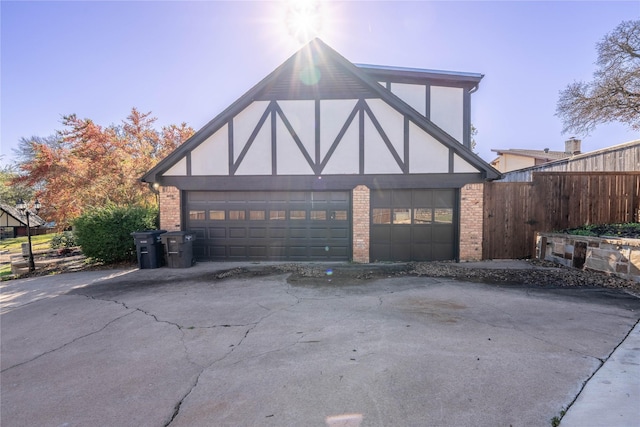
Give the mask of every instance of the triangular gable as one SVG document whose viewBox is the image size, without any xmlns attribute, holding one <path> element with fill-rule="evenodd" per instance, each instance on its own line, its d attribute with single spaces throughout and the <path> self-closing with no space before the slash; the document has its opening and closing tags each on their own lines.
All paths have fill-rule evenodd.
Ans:
<svg viewBox="0 0 640 427">
<path fill-rule="evenodd" d="M 26 215 L 21 214 L 19 210 L 14 207 L 4 203 L 0 203 L 0 216 L 6 215 L 14 220 L 16 224 L 7 224 L 10 226 L 27 226 L 27 219 Z M 44 220 L 32 211 L 30 209 L 29 214 L 29 220 L 31 227 L 37 227 L 45 225 L 46 223 Z"/>
<path fill-rule="evenodd" d="M 322 98 L 341 99 L 369 99 L 380 98 L 385 106 L 366 107 L 368 112 L 379 108 L 394 109 L 414 126 L 429 135 L 423 139 L 440 144 L 447 150 L 451 150 L 455 157 L 455 170 L 480 172 L 487 179 L 497 178 L 499 173 L 470 150 L 403 101 L 365 72 L 347 60 L 319 39 L 314 39 L 285 62 L 200 130 L 141 178 L 145 182 L 155 182 L 158 175 L 173 175 L 176 170 L 184 171 L 186 155 L 211 137 L 219 130 L 224 130 L 216 138 L 224 144 L 224 134 L 228 135 L 229 141 L 236 132 L 247 132 L 247 130 L 228 126 L 230 121 L 253 103 L 267 105 L 271 102 L 302 99 L 315 100 Z M 244 174 L 251 174 L 252 167 L 239 165 L 238 160 L 249 153 L 251 147 L 276 162 L 279 156 L 269 152 L 266 140 L 269 136 L 262 133 L 256 128 L 254 134 L 240 141 L 237 148 L 232 145 L 233 157 L 228 167 L 221 169 Z M 308 139 L 293 138 L 288 144 L 298 144 L 309 167 L 318 169 L 329 165 L 320 165 L 321 153 L 310 153 Z M 404 168 L 404 173 L 414 173 L 417 169 L 404 166 L 398 140 L 382 137 L 376 144 L 386 144 L 400 168 Z M 379 128 L 372 113 L 366 126 L 369 132 Z M 267 121 L 268 107 L 261 117 L 261 125 Z M 289 124 L 288 128 L 295 132 L 296 124 Z M 331 150 L 324 144 L 320 151 Z M 281 115 L 283 108 L 274 106 L 274 112 L 277 107 Z M 348 147 L 332 147 L 341 151 Z M 300 170 L 310 170 L 305 166 L 301 166 Z M 279 120 L 277 126 L 282 129 L 282 124 Z M 239 147 L 244 144 L 244 153 Z M 361 168 L 360 173 L 368 173 Z M 256 156 L 254 151 L 251 156 Z"/>
</svg>

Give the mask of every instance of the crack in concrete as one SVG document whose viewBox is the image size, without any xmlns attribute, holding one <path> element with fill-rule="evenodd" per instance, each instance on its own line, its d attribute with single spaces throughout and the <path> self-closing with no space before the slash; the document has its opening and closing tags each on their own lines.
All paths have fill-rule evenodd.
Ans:
<svg viewBox="0 0 640 427">
<path fill-rule="evenodd" d="M 599 371 L 604 366 L 605 362 L 609 360 L 615 351 L 620 347 L 633 331 L 640 322 L 640 318 L 629 330 L 628 332 L 619 342 L 607 356 L 603 359 L 598 359 L 601 363 L 594 371 L 582 384 L 579 391 L 575 396 L 573 400 L 565 407 L 561 413 L 560 421 L 562 420 L 570 408 L 574 405 L 578 398 L 582 393 L 587 385 L 591 380 Z"/>
<path fill-rule="evenodd" d="M 54 349 L 49 350 L 41 354 L 30 359 L 4 369 L 1 371 L 3 373 L 14 368 L 30 363 L 46 355 L 56 352 L 69 345 L 73 344 L 79 340 L 94 335 L 103 331 L 113 323 L 121 319 L 134 313 L 136 311 L 132 311 L 115 318 L 108 322 L 103 326 L 99 329 L 75 338 L 72 340 Z"/>
<path fill-rule="evenodd" d="M 205 329 L 219 327 L 237 327 L 250 326 L 245 332 L 241 339 L 234 345 L 222 356 L 212 361 L 207 366 L 201 367 L 200 371 L 197 375 L 195 380 L 189 389 L 180 399 L 175 406 L 171 417 L 163 427 L 167 427 L 172 424 L 179 414 L 184 402 L 192 392 L 196 389 L 200 379 L 204 372 L 216 364 L 224 360 L 240 347 L 245 340 L 249 335 L 262 321 L 280 311 L 285 310 L 300 303 L 300 299 L 286 291 L 287 294 L 296 298 L 296 302 L 286 307 L 273 311 L 259 304 L 260 307 L 269 311 L 265 315 L 259 318 L 256 322 L 245 325 L 218 325 L 211 327 L 202 327 Z"/>
</svg>

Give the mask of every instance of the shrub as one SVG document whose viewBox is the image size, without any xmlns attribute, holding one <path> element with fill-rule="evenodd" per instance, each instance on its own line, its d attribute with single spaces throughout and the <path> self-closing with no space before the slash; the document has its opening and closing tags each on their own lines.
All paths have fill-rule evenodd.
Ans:
<svg viewBox="0 0 640 427">
<path fill-rule="evenodd" d="M 51 249 L 69 249 L 73 247 L 78 246 L 76 239 L 73 233 L 69 231 L 65 231 L 62 233 L 54 235 L 51 240 L 50 245 Z"/>
<path fill-rule="evenodd" d="M 137 206 L 126 207 L 116 206 L 108 206 L 103 208 L 99 208 L 85 213 L 74 221 L 74 232 L 78 243 L 82 248 L 83 253 L 88 257 L 108 264 L 125 261 L 134 261 L 136 257 L 136 250 L 134 241 L 131 233 L 136 231 L 156 229 L 157 209 Z"/>
</svg>

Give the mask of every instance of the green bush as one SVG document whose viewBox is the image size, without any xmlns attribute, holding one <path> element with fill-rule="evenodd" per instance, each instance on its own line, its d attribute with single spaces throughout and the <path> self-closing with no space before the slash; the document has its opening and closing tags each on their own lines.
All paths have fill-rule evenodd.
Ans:
<svg viewBox="0 0 640 427">
<path fill-rule="evenodd" d="M 69 231 L 63 231 L 65 232 L 54 235 L 51 240 L 50 245 L 51 249 L 68 249 L 73 247 L 78 246 L 75 237 L 73 233 Z"/>
<path fill-rule="evenodd" d="M 99 208 L 85 213 L 74 221 L 74 233 L 78 243 L 81 247 L 84 254 L 88 257 L 108 264 L 125 261 L 134 261 L 136 257 L 136 250 L 134 241 L 131 232 L 138 231 L 156 229 L 157 209 L 134 206 L 128 207 L 108 206 L 103 208 Z"/>
</svg>

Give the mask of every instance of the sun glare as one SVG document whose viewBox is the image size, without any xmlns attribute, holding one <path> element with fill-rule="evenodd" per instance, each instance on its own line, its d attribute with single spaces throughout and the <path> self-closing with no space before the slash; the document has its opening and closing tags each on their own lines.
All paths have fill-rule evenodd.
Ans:
<svg viewBox="0 0 640 427">
<path fill-rule="evenodd" d="M 285 25 L 289 36 L 299 43 L 305 43 L 313 38 L 321 35 L 325 18 L 324 2 L 319 0 L 286 0 Z"/>
</svg>

